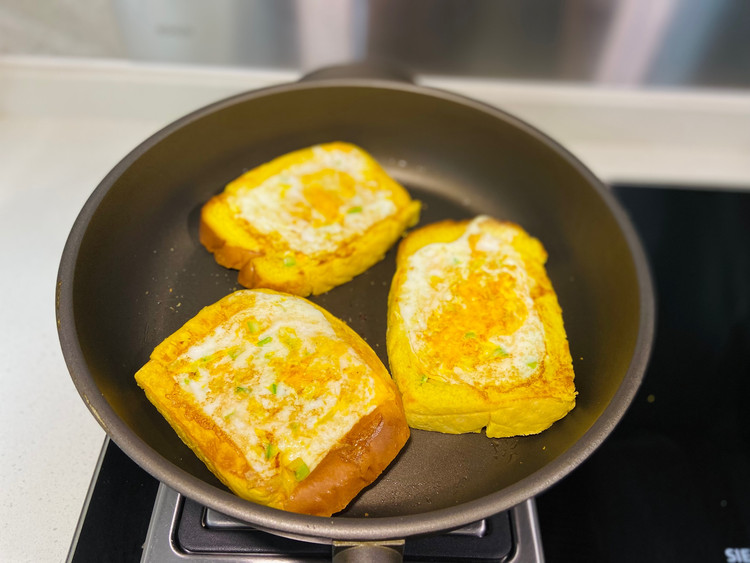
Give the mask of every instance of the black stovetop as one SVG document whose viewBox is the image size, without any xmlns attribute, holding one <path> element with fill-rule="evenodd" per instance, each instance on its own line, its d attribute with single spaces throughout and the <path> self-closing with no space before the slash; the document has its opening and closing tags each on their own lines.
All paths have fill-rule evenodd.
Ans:
<svg viewBox="0 0 750 563">
<path fill-rule="evenodd" d="M 548 562 L 711 562 L 742 561 L 740 549 L 750 547 L 750 280 L 750 192 L 686 189 L 674 187 L 618 186 L 613 188 L 638 230 L 651 263 L 657 294 L 657 333 L 652 358 L 643 383 L 628 412 L 609 438 L 581 466 L 536 499 L 545 556 Z M 158 484 L 110 442 L 80 526 L 80 534 L 71 551 L 71 561 L 139 561 Z"/>
<path fill-rule="evenodd" d="M 543 544 L 549 561 L 644 562 L 724 562 L 736 560 L 733 549 L 750 548 L 750 192 L 625 188 L 616 189 L 617 196 L 629 212 L 649 257 L 657 294 L 657 330 L 652 357 L 642 385 L 625 417 L 603 445 L 568 477 L 537 498 Z"/>
</svg>

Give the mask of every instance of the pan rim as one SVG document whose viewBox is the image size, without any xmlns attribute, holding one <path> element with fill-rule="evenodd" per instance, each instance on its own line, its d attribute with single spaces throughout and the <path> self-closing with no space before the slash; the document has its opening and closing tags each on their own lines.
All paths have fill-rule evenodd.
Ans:
<svg viewBox="0 0 750 563">
<path fill-rule="evenodd" d="M 283 84 L 237 94 L 197 109 L 168 124 L 140 143 L 115 165 L 89 196 L 74 223 L 63 250 L 57 278 L 55 306 L 58 335 L 68 370 L 83 401 L 106 432 L 127 455 L 157 479 L 192 499 L 214 508 L 221 503 L 219 510 L 275 534 L 327 543 L 337 540 L 379 541 L 434 533 L 455 528 L 476 521 L 512 507 L 538 494 L 570 473 L 596 450 L 623 417 L 640 385 L 651 353 L 655 328 L 655 304 L 651 271 L 638 235 L 624 210 L 608 188 L 575 156 L 556 141 L 532 125 L 494 106 L 457 94 L 436 88 L 389 80 L 356 78 L 346 79 L 335 78 Z M 89 224 L 101 202 L 118 179 L 137 159 L 171 134 L 191 123 L 233 105 L 268 96 L 322 88 L 360 88 L 394 90 L 424 96 L 430 96 L 469 107 L 511 124 L 545 144 L 579 173 L 600 196 L 616 222 L 629 250 L 638 283 L 639 297 L 639 327 L 630 364 L 620 386 L 594 423 L 572 446 L 546 465 L 510 486 L 480 498 L 451 507 L 411 515 L 367 518 L 341 516 L 328 518 L 291 513 L 251 503 L 205 482 L 168 461 L 139 437 L 119 417 L 96 386 L 77 337 L 74 312 L 73 293 L 79 250 Z"/>
</svg>

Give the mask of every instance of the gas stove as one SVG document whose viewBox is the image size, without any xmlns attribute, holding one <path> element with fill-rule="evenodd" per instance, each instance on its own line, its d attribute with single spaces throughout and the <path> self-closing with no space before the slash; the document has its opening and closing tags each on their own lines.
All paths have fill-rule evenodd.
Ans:
<svg viewBox="0 0 750 563">
<path fill-rule="evenodd" d="M 741 561 L 750 540 L 750 372 L 750 191 L 654 186 L 614 186 L 613 190 L 638 230 L 651 263 L 657 292 L 657 333 L 651 362 L 640 390 L 625 417 L 603 445 L 575 471 L 535 499 L 453 533 L 406 540 L 404 551 L 405 561 L 525 561 L 625 562 L 640 561 L 679 562 Z M 331 545 L 305 543 L 270 535 L 208 509 L 156 482 L 107 440 L 69 555 L 69 561 L 245 561 L 331 561 Z"/>
<path fill-rule="evenodd" d="M 106 439 L 87 502 L 78 535 L 68 558 L 73 562 L 104 561 L 136 561 L 166 563 L 209 563 L 217 560 L 242 563 L 316 563 L 331 560 L 333 546 L 300 541 L 277 536 L 254 528 L 250 525 L 205 507 L 153 479 L 126 456 L 114 443 Z M 536 563 L 543 560 L 535 503 L 531 499 L 509 510 L 445 534 L 407 539 L 403 546 L 404 561 Z"/>
<path fill-rule="evenodd" d="M 247 524 L 207 508 L 183 496 L 162 484 L 158 491 L 143 553 L 143 561 L 173 563 L 183 562 L 208 563 L 221 554 L 223 561 L 266 562 L 269 558 L 280 563 L 308 563 L 330 561 L 337 545 L 311 543 L 282 537 L 258 530 Z M 447 533 L 426 537 L 408 538 L 402 545 L 404 561 L 464 562 L 475 561 L 501 561 L 511 563 L 532 563 L 540 561 L 540 545 L 534 501 L 530 500 L 512 509 Z"/>
</svg>

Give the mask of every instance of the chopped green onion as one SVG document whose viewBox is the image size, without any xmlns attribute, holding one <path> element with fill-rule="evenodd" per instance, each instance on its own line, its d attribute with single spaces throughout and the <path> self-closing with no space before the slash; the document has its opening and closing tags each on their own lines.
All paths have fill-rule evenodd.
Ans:
<svg viewBox="0 0 750 563">
<path fill-rule="evenodd" d="M 276 395 L 278 390 L 278 386 L 277 383 L 273 382 L 268 388 L 271 392 L 272 394 Z"/>
<path fill-rule="evenodd" d="M 534 369 L 537 367 L 538 363 L 537 361 L 529 361 L 531 362 L 527 362 L 526 364 L 529 368 Z"/>
<path fill-rule="evenodd" d="M 228 352 L 229 357 L 233 360 L 237 358 L 241 351 L 240 349 L 235 349 Z"/>
<path fill-rule="evenodd" d="M 227 420 L 233 415 L 235 414 L 235 412 L 234 410 L 228 413 L 223 416 L 224 419 Z"/>
<path fill-rule="evenodd" d="M 310 473 L 310 470 L 303 460 L 300 458 L 296 458 L 291 467 L 293 469 L 296 481 L 301 481 L 307 477 Z"/>
<path fill-rule="evenodd" d="M 259 346 L 263 346 L 271 342 L 272 341 L 272 337 L 268 336 L 258 341 L 257 344 Z"/>
<path fill-rule="evenodd" d="M 246 326 L 247 324 L 248 330 L 252 333 L 257 333 L 259 329 L 257 323 L 253 321 L 247 321 Z"/>
<path fill-rule="evenodd" d="M 355 206 L 351 208 L 346 212 L 349 214 L 361 213 L 363 210 L 362 206 Z"/>
<path fill-rule="evenodd" d="M 477 334 L 473 331 L 467 331 L 464 336 L 465 338 L 470 339 L 476 338 Z"/>
<path fill-rule="evenodd" d="M 185 385 L 189 385 L 190 381 L 189 377 L 185 377 L 183 381 L 183 382 Z"/>
<path fill-rule="evenodd" d="M 241 386 L 237 386 L 236 388 L 235 386 L 235 392 L 238 393 L 247 393 L 250 391 L 245 387 Z"/>
<path fill-rule="evenodd" d="M 277 447 L 272 443 L 269 442 L 266 446 L 265 453 L 265 459 L 268 460 L 275 456 L 278 451 Z"/>
<path fill-rule="evenodd" d="M 423 374 L 422 375 L 420 381 L 420 385 L 425 383 L 429 380 L 428 379 L 427 375 Z"/>
<path fill-rule="evenodd" d="M 496 347 L 493 353 L 496 356 L 503 357 L 507 357 L 508 355 L 507 351 L 501 346 L 497 346 L 499 347 Z"/>
<path fill-rule="evenodd" d="M 296 265 L 296 260 L 294 256 L 285 256 L 283 260 L 283 265 L 286 267 L 291 267 L 295 265 Z"/>
</svg>

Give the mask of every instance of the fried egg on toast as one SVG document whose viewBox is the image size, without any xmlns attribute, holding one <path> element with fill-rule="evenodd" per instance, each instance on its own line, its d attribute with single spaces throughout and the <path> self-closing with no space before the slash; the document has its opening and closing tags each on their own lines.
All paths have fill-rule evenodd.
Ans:
<svg viewBox="0 0 750 563">
<path fill-rule="evenodd" d="M 514 224 L 480 216 L 469 222 L 442 221 L 411 232 L 399 245 L 396 271 L 389 295 L 387 341 L 390 369 L 401 391 L 408 424 L 414 428 L 451 433 L 478 432 L 485 428 L 488 437 L 504 437 L 539 433 L 567 414 L 575 406 L 574 372 L 558 300 L 544 267 L 547 256 L 541 243 Z"/>
<path fill-rule="evenodd" d="M 201 209 L 200 240 L 222 266 L 239 270 L 238 282 L 246 287 L 265 287 L 303 296 L 322 293 L 346 282 L 378 262 L 408 227 L 413 226 L 419 218 L 420 203 L 412 200 L 406 190 L 389 176 L 373 158 L 360 148 L 347 143 L 335 142 L 298 150 L 279 157 L 244 174 L 228 184 L 223 192 L 209 200 Z"/>
<path fill-rule="evenodd" d="M 258 503 L 290 511 L 326 516 L 342 510 L 362 488 L 371 483 L 390 464 L 410 435 L 398 391 L 382 363 L 368 345 L 344 323 L 305 299 L 269 290 L 240 290 L 201 310 L 196 316 L 155 348 L 149 360 L 135 375 L 137 383 L 182 439 L 223 483 L 239 496 Z"/>
</svg>

